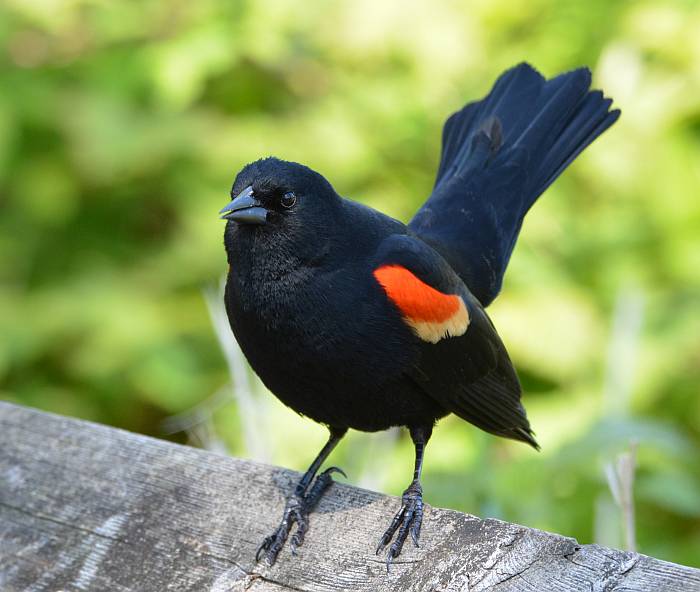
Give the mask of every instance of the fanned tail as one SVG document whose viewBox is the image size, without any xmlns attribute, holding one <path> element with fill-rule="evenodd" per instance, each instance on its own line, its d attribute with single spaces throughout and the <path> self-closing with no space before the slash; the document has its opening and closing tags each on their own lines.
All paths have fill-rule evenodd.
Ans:
<svg viewBox="0 0 700 592">
<path fill-rule="evenodd" d="M 469 104 L 449 118 L 444 126 L 442 155 L 433 194 L 410 223 L 411 230 L 443 253 L 483 305 L 489 304 L 500 290 L 503 275 L 526 213 L 542 193 L 587 146 L 616 121 L 620 114 L 619 110 L 610 111 L 611 102 L 599 91 L 589 91 L 592 73 L 585 67 L 547 80 L 528 64 L 523 63 L 502 74 L 484 100 Z"/>
</svg>

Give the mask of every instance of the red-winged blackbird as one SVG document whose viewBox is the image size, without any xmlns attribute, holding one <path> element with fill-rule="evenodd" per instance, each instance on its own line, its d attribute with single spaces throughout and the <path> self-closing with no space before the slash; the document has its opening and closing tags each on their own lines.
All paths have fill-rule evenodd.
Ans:
<svg viewBox="0 0 700 592">
<path fill-rule="evenodd" d="M 257 551 L 273 563 L 296 522 L 292 551 L 303 543 L 310 511 L 331 482 L 333 467 L 315 476 L 323 462 L 349 428 L 370 432 L 407 425 L 417 453 L 412 482 L 403 494 L 402 505 L 378 544 L 377 553 L 388 545 L 387 566 L 396 558 L 409 534 L 417 545 L 423 514 L 421 475 L 424 449 L 436 421 L 451 412 L 491 434 L 523 441 L 538 448 L 520 400 L 521 386 L 507 352 L 485 310 L 497 295 L 525 214 L 541 194 L 592 141 L 615 122 L 619 115 L 600 91 L 589 91 L 591 75 L 585 67 L 547 80 L 526 63 L 503 73 L 487 96 L 452 115 L 444 125 L 441 160 L 432 194 L 408 225 L 338 195 L 325 177 L 300 164 L 268 158 L 247 165 L 237 176 L 231 191 L 232 200 L 221 212 L 226 219 L 225 244 L 230 266 L 225 297 L 231 328 L 249 362 L 268 388 L 288 407 L 330 428 L 330 438 L 288 500 L 281 524 Z"/>
</svg>

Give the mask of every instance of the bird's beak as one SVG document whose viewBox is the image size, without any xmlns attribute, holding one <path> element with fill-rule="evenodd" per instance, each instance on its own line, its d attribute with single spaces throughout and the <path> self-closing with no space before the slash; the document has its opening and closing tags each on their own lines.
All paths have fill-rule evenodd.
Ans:
<svg viewBox="0 0 700 592">
<path fill-rule="evenodd" d="M 241 224 L 265 224 L 267 217 L 267 211 L 257 199 L 253 195 L 252 185 L 246 188 L 225 207 L 219 212 L 222 219 L 232 220 Z"/>
</svg>

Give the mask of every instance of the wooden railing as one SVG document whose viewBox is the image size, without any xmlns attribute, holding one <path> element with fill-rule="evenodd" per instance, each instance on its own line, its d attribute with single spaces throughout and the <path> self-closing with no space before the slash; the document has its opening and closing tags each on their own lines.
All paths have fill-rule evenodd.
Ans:
<svg viewBox="0 0 700 592">
<path fill-rule="evenodd" d="M 375 542 L 398 505 L 396 498 L 336 483 L 313 512 L 306 542 L 294 558 L 285 547 L 274 567 L 254 560 L 256 547 L 279 521 L 285 498 L 299 475 L 287 470 L 219 455 L 106 427 L 0 402 L 0 592 L 56 592 L 275 591 L 414 591 L 429 592 L 484 591 L 565 591 L 600 592 L 625 591 L 700 591 L 700 571 L 637 554 L 591 545 L 582 545 L 573 539 L 496 520 L 484 520 L 454 511 L 427 507 L 419 550 L 408 544 L 388 575 L 383 558 L 374 555 Z"/>
</svg>

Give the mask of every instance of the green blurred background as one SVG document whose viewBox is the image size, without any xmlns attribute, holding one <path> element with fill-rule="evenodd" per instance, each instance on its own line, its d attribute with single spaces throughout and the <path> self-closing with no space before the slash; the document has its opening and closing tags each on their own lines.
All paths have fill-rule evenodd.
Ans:
<svg viewBox="0 0 700 592">
<path fill-rule="evenodd" d="M 218 210 L 227 203 L 230 183 L 242 164 L 269 154 L 306 163 L 329 177 L 339 192 L 407 220 L 429 193 L 438 159 L 441 124 L 466 101 L 483 96 L 501 70 L 526 59 L 550 76 L 585 63 L 594 70 L 594 79 L 624 112 L 621 120 L 578 159 L 529 214 L 500 296 L 490 311 L 521 373 L 529 415 L 543 449 L 541 453 L 486 435 L 452 417 L 441 422 L 428 449 L 424 489 L 428 502 L 622 547 L 621 512 L 610 491 L 615 469 L 638 445 L 634 487 L 637 546 L 643 553 L 700 566 L 700 7 L 696 1 L 563 2 L 555 0 L 404 1 L 254 2 L 141 2 L 5 0 L 0 7 L 0 397 L 19 403 L 301 469 L 305 468 L 325 439 L 324 430 L 283 407 L 259 385 L 230 341 L 216 290 L 226 266 Z M 409 440 L 397 432 L 350 435 L 331 460 L 347 469 L 351 482 L 397 494 L 409 483 L 413 451 Z"/>
</svg>

